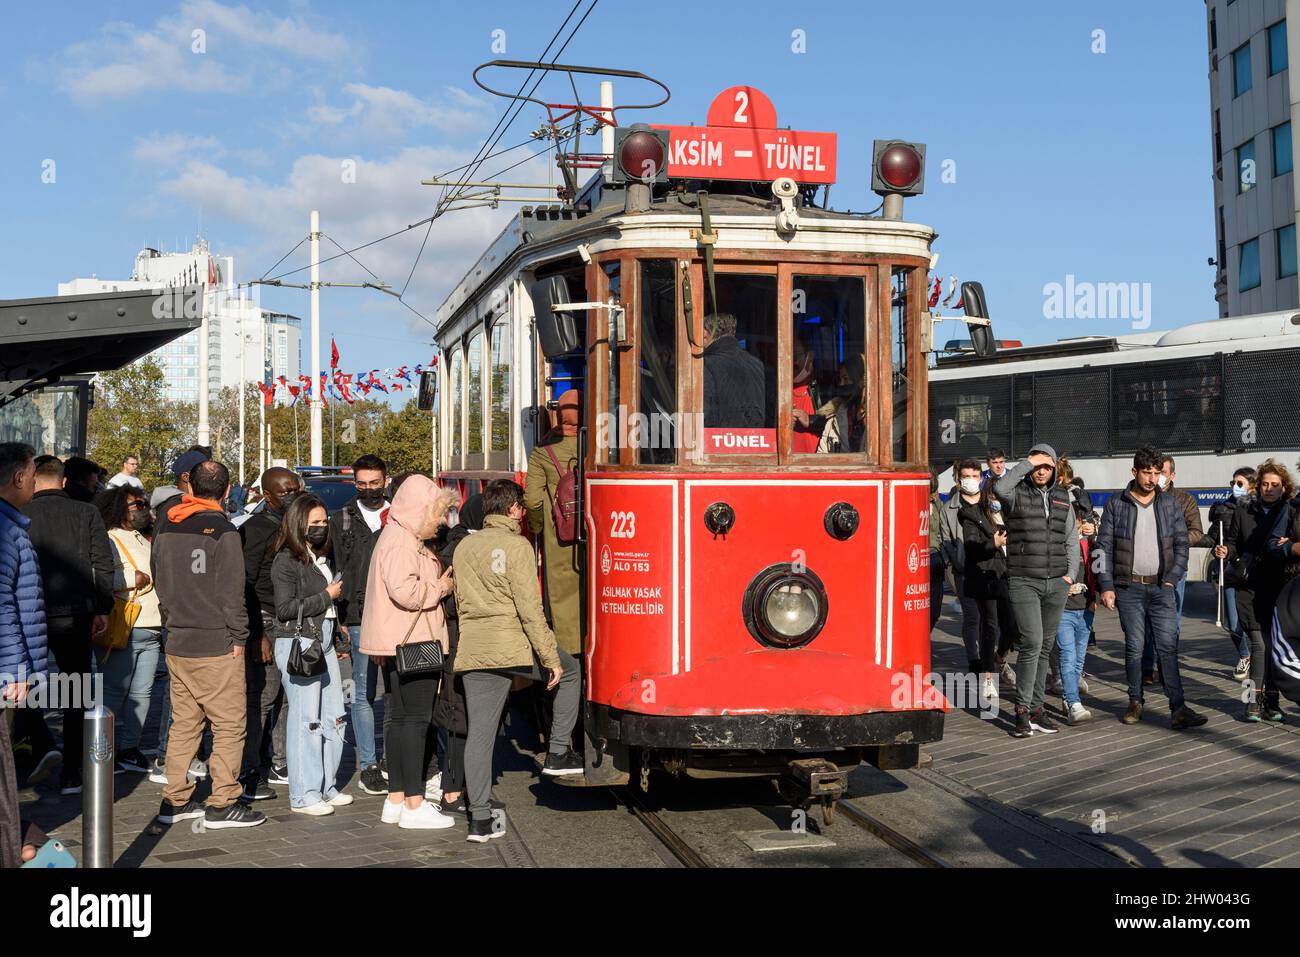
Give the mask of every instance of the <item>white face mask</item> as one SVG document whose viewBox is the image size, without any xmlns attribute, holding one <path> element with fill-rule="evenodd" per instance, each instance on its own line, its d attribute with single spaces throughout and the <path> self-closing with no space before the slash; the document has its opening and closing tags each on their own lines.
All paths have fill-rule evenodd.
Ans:
<svg viewBox="0 0 1300 957">
<path fill-rule="evenodd" d="M 1247 486 L 1234 484 L 1231 489 L 1231 493 L 1234 498 L 1243 498 L 1248 494 L 1248 490 Z"/>
<path fill-rule="evenodd" d="M 963 492 L 970 495 L 976 494 L 980 491 L 981 483 L 979 479 L 969 478 L 961 479 L 960 485 Z"/>
<path fill-rule="evenodd" d="M 1168 484 L 1168 480 L 1166 476 L 1162 472 L 1157 478 L 1157 484 L 1158 488 L 1162 490 L 1166 488 Z"/>
</svg>

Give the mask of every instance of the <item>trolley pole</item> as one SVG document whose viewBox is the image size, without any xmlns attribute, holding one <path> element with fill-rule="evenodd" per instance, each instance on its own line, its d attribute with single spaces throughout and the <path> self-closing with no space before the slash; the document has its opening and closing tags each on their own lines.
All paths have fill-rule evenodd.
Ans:
<svg viewBox="0 0 1300 957">
<path fill-rule="evenodd" d="M 83 794 L 83 855 L 82 866 L 86 868 L 112 868 L 114 861 L 113 833 L 114 729 L 114 714 L 100 702 L 84 713 Z"/>
</svg>

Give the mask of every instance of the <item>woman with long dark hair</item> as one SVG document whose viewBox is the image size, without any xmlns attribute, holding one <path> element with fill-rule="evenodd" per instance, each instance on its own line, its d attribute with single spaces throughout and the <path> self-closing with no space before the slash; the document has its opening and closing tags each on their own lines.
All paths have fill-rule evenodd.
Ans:
<svg viewBox="0 0 1300 957">
<path fill-rule="evenodd" d="M 978 491 L 979 499 L 974 504 L 963 500 L 958 512 L 964 545 L 964 595 L 968 600 L 967 607 L 976 612 L 980 674 L 981 678 L 980 698 L 995 707 L 998 699 L 999 616 L 1009 613 L 1007 570 L 1005 557 L 1006 531 L 996 519 L 992 505 L 995 500 L 991 481 Z M 978 485 L 978 478 L 971 484 Z"/>
<path fill-rule="evenodd" d="M 286 753 L 288 769 L 291 811 L 316 816 L 331 815 L 336 807 L 352 804 L 353 796 L 339 791 L 335 783 L 344 745 L 345 712 L 338 658 L 332 644 L 337 621 L 334 606 L 343 586 L 329 565 L 331 549 L 327 511 L 323 501 L 315 495 L 298 495 L 286 510 L 272 549 L 274 556 L 271 572 L 278 625 L 274 647 L 275 662 L 282 675 L 288 706 Z M 301 677 L 288 674 L 289 659 L 294 641 L 305 641 L 319 637 L 325 653 L 326 672 L 313 677 Z M 301 638 L 296 636 L 301 618 Z"/>
</svg>

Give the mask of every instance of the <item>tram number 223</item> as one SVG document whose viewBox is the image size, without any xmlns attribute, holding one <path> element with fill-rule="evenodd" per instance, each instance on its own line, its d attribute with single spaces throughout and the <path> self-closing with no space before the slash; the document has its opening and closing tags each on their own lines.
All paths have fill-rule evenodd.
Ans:
<svg viewBox="0 0 1300 957">
<path fill-rule="evenodd" d="M 929 534 L 930 512 L 928 508 L 919 513 L 920 524 L 919 535 L 926 538 Z"/>
<path fill-rule="evenodd" d="M 635 513 L 630 511 L 623 512 L 615 511 L 611 513 L 611 525 L 610 538 L 632 539 L 635 534 Z"/>
</svg>

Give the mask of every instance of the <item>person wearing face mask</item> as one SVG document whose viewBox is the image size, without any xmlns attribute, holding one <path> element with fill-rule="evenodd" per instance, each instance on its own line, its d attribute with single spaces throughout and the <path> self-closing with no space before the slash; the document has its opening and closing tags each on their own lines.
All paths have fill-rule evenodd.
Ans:
<svg viewBox="0 0 1300 957">
<path fill-rule="evenodd" d="M 337 605 L 341 630 L 349 639 L 352 649 L 351 662 L 353 686 L 351 717 L 360 787 L 367 794 L 384 794 L 387 788 L 378 763 L 373 704 L 378 681 L 377 666 L 360 648 L 366 587 L 373 550 L 390 512 L 390 506 L 385 497 L 388 477 L 385 461 L 370 454 L 359 457 L 352 465 L 356 496 L 330 518 L 331 536 L 334 544 L 335 566 L 342 576 L 342 591 Z"/>
<path fill-rule="evenodd" d="M 397 646 L 405 641 L 438 641 L 446 655 L 450 651 L 442 602 L 453 590 L 452 569 L 444 567 L 427 543 L 436 538 L 458 496 L 454 489 L 439 489 L 426 475 L 409 474 L 394 494 L 388 518 L 373 549 L 366 586 L 359 651 L 369 656 L 383 672 L 388 739 L 384 744 L 389 776 L 387 794 L 379 821 L 410 829 L 440 829 L 454 826 L 455 820 L 426 800 L 426 747 L 440 675 L 430 672 L 399 674 L 395 659 Z"/>
<path fill-rule="evenodd" d="M 963 508 L 979 506 L 981 488 L 979 462 L 973 459 L 961 459 L 954 466 L 954 477 L 958 479 L 958 485 L 952 489 L 940 512 L 941 532 L 941 549 L 945 562 L 953 571 L 954 592 L 960 603 L 962 616 L 962 637 L 968 661 L 968 671 L 980 674 L 982 617 L 977 599 L 966 594 L 965 581 L 965 552 L 961 513 Z"/>
<path fill-rule="evenodd" d="M 1046 714 L 1043 706 L 1048 668 L 1069 588 L 1078 576 L 1081 561 L 1079 539 L 1069 495 L 1055 480 L 1057 454 L 1051 446 L 1040 442 L 1031 447 L 1026 458 L 993 483 L 994 493 L 1000 502 L 1007 528 L 1008 591 L 1018 632 L 1017 680 L 1014 737 L 1025 738 L 1036 732 L 1052 734 L 1061 730 Z"/>
<path fill-rule="evenodd" d="M 1290 514 L 1288 502 L 1296 490 L 1289 469 L 1269 458 L 1256 469 L 1257 492 L 1234 510 L 1222 545 L 1215 548 L 1215 556 L 1224 558 L 1236 586 L 1235 597 L 1238 617 L 1250 643 L 1251 655 L 1244 718 L 1247 722 L 1282 721 L 1277 691 L 1270 683 L 1272 664 L 1269 649 L 1276 604 L 1284 582 L 1289 544 L 1286 522 Z"/>
<path fill-rule="evenodd" d="M 312 816 L 333 815 L 335 808 L 351 804 L 354 797 L 338 790 L 336 778 L 344 747 L 346 721 L 338 657 L 333 642 L 337 617 L 334 605 L 342 590 L 341 582 L 335 577 L 329 563 L 331 548 L 327 511 L 322 500 L 311 494 L 296 496 L 284 513 L 273 546 L 272 580 L 274 599 L 274 660 L 282 676 L 287 700 L 287 767 L 291 811 Z M 293 643 L 298 640 L 299 620 L 302 636 L 319 638 L 325 653 L 326 672 L 310 678 L 286 674 Z"/>
<path fill-rule="evenodd" d="M 150 513 L 142 491 L 128 484 L 111 488 L 95 501 L 113 547 L 115 596 L 135 599 L 141 608 L 125 648 L 97 651 L 104 682 L 104 705 L 117 716 L 115 771 L 147 773 L 151 765 L 139 749 L 144 723 L 150 707 L 161 650 L 161 619 L 158 598 L 148 571 L 151 563 L 151 544 L 143 533 L 150 525 Z"/>
<path fill-rule="evenodd" d="M 1007 587 L 1005 545 L 1007 538 L 1004 528 L 996 519 L 992 505 L 996 501 L 988 484 L 980 488 L 981 480 L 976 478 L 974 486 L 977 490 L 972 501 L 970 491 L 970 478 L 965 476 L 962 480 L 961 506 L 958 512 L 963 535 L 965 570 L 963 586 L 963 602 L 964 614 L 968 601 L 977 624 L 978 656 L 977 669 L 981 677 L 980 691 L 981 703 L 996 708 L 999 695 L 998 668 L 997 658 L 1001 607 L 1006 605 Z"/>
<path fill-rule="evenodd" d="M 261 475 L 261 485 L 265 493 L 266 507 L 252 516 L 238 528 L 243 545 L 245 576 L 245 601 L 249 625 L 249 637 L 246 673 L 248 724 L 241 776 L 246 800 L 273 799 L 276 795 L 270 784 L 288 784 L 284 697 L 282 676 L 275 663 L 272 637 L 275 624 L 275 599 L 272 570 L 275 553 L 273 543 L 278 539 L 286 511 L 303 491 L 302 479 L 288 468 L 272 467 Z M 264 737 L 269 728 L 271 741 L 270 769 L 264 776 L 262 770 Z"/>
<path fill-rule="evenodd" d="M 793 419 L 792 452 L 799 454 L 811 454 L 817 452 L 822 430 L 825 425 L 825 419 L 815 415 L 818 404 L 815 393 L 816 383 L 814 379 L 815 363 L 813 354 L 804 343 L 796 340 L 794 348 L 794 367 L 792 383 L 792 413 Z"/>
<path fill-rule="evenodd" d="M 1170 706 L 1172 730 L 1182 730 L 1206 724 L 1207 719 L 1186 706 L 1183 694 L 1175 637 L 1176 617 L 1174 592 L 1177 581 L 1186 574 L 1189 550 L 1186 523 L 1176 499 L 1157 493 L 1161 459 L 1158 452 L 1147 446 L 1136 451 L 1133 462 L 1133 479 L 1121 493 L 1111 496 L 1104 509 L 1096 544 L 1097 560 L 1094 565 L 1102 604 L 1109 610 L 1118 610 L 1125 639 L 1125 658 L 1129 705 L 1121 720 L 1127 726 L 1140 722 L 1144 705 L 1141 659 L 1148 627 L 1153 631 Z"/>
<path fill-rule="evenodd" d="M 1232 568 L 1216 559 L 1211 561 L 1209 569 L 1210 580 L 1218 583 L 1221 563 L 1223 564 L 1222 603 L 1224 625 L 1238 654 L 1238 661 L 1233 672 L 1234 680 L 1243 681 L 1249 676 L 1251 660 L 1251 646 L 1237 612 L 1235 578 Z M 1206 537 L 1208 543 L 1213 549 L 1222 544 L 1234 510 L 1249 499 L 1255 488 L 1255 468 L 1242 466 L 1234 472 L 1227 496 L 1213 504 L 1209 510 L 1210 533 Z"/>
</svg>

